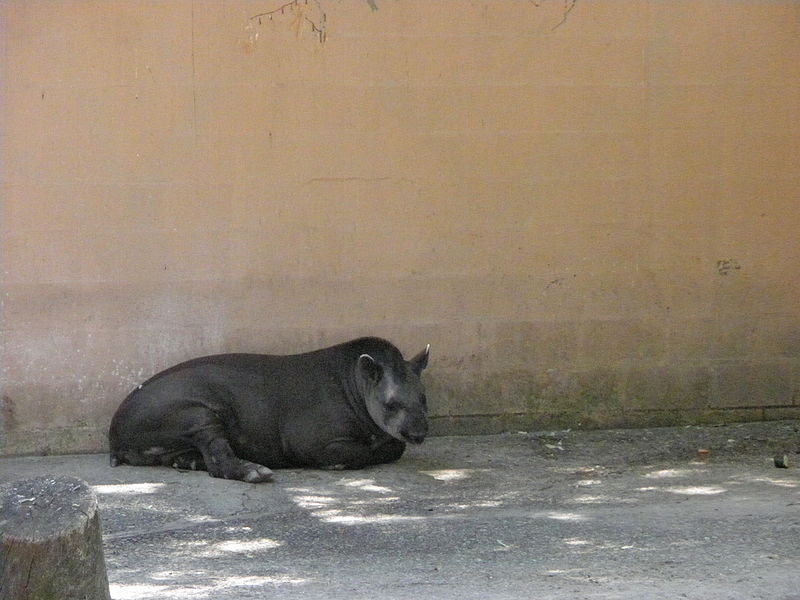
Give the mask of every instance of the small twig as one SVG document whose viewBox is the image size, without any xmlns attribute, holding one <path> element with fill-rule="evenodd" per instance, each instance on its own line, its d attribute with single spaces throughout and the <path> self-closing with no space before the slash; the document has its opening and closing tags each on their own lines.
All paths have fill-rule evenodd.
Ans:
<svg viewBox="0 0 800 600">
<path fill-rule="evenodd" d="M 312 32 L 318 36 L 320 43 L 324 43 L 326 39 L 326 14 L 318 0 L 315 0 L 320 13 L 320 24 L 315 23 L 314 21 L 305 15 L 302 15 L 303 20 L 309 24 Z M 257 20 L 260 26 L 262 23 L 262 17 L 268 17 L 271 21 L 277 13 L 284 14 L 287 9 L 292 10 L 300 4 L 300 0 L 291 0 L 272 10 L 263 12 L 252 16 L 249 19 L 250 21 Z M 309 0 L 303 0 L 304 4 L 308 5 Z"/>
<path fill-rule="evenodd" d="M 279 13 L 284 14 L 286 9 L 298 4 L 299 0 L 292 0 L 284 4 L 273 10 L 264 12 L 250 17 L 250 20 L 261 19 L 259 18 L 267 16 L 271 17 L 273 15 Z"/>
<path fill-rule="evenodd" d="M 564 0 L 564 11 L 562 16 L 562 20 L 551 29 L 551 31 L 554 31 L 565 23 L 569 14 L 575 6 L 578 0 Z"/>
</svg>

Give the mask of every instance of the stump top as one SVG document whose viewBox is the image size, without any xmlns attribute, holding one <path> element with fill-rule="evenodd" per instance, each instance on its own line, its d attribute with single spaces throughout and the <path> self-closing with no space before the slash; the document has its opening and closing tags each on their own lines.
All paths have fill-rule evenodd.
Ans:
<svg viewBox="0 0 800 600">
<path fill-rule="evenodd" d="M 0 538 L 13 538 L 20 541 L 34 542 L 84 527 L 87 521 L 93 517 L 97 508 L 96 496 L 90 486 L 82 480 L 72 477 L 38 477 L 36 478 L 17 481 L 0 487 Z"/>
</svg>

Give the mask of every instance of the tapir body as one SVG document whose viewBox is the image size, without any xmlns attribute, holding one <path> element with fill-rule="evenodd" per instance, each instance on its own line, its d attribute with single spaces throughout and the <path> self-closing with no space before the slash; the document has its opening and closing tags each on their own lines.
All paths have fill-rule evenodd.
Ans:
<svg viewBox="0 0 800 600">
<path fill-rule="evenodd" d="M 395 345 L 378 338 L 362 338 L 309 353 L 285 356 L 253 354 L 223 354 L 194 359 L 157 374 L 138 387 L 122 402 L 110 424 L 111 465 L 165 465 L 183 469 L 205 469 L 213 476 L 252 482 L 268 481 L 273 476 L 270 469 L 291 467 L 356 468 L 398 460 L 408 443 L 422 443 L 428 431 L 425 390 L 419 378 L 428 361 L 428 348 L 407 362 Z"/>
</svg>

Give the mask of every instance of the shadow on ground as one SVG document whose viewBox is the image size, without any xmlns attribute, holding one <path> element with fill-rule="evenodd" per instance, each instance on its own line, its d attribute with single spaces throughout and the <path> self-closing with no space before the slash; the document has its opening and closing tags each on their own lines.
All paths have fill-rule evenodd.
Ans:
<svg viewBox="0 0 800 600">
<path fill-rule="evenodd" d="M 276 594 L 283 598 L 642 598 L 797 598 L 800 527 L 800 470 L 775 468 L 774 454 L 800 459 L 799 423 L 786 421 L 701 428 L 521 433 L 496 436 L 434 438 L 407 453 L 398 463 L 357 471 L 278 470 L 275 483 L 256 485 L 210 478 L 203 472 L 180 472 L 164 468 L 108 467 L 105 455 L 0 459 L 0 483 L 39 474 L 75 475 L 92 483 L 99 499 L 112 597 L 117 600 L 157 598 L 253 598 Z"/>
</svg>

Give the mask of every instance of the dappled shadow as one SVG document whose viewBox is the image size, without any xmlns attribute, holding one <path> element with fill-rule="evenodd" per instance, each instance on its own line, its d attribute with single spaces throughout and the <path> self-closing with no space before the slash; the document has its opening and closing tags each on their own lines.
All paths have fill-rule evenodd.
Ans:
<svg viewBox="0 0 800 600">
<path fill-rule="evenodd" d="M 477 467 L 430 468 L 431 464 L 417 465 L 410 461 L 399 470 L 386 467 L 359 472 L 346 472 L 337 477 L 326 478 L 323 482 L 317 477 L 306 485 L 286 487 L 291 500 L 311 516 L 324 523 L 340 525 L 390 525 L 397 526 L 453 520 L 501 516 L 505 514 L 511 518 L 538 519 L 578 522 L 588 520 L 588 516 L 576 510 L 552 510 L 554 487 L 552 481 L 544 484 L 526 477 L 528 468 L 512 477 L 508 469 Z M 597 480 L 582 479 L 577 482 L 581 487 L 601 482 Z M 592 469 L 583 469 L 580 473 L 589 473 Z"/>
<path fill-rule="evenodd" d="M 246 597 L 246 593 L 300 586 L 310 582 L 309 578 L 294 571 L 275 567 L 271 563 L 286 544 L 285 538 L 265 536 L 255 528 L 245 524 L 227 525 L 223 524 L 168 530 L 141 531 L 135 536 L 106 541 L 106 554 L 112 598 L 116 600 L 155 598 L 195 598 Z M 198 522 L 208 522 L 208 517 L 198 516 Z"/>
<path fill-rule="evenodd" d="M 271 588 L 276 589 L 282 586 L 295 586 L 307 582 L 302 578 L 294 578 L 286 576 L 245 576 L 241 575 L 223 576 L 214 576 L 203 573 L 192 572 L 195 583 L 189 582 L 185 585 L 175 585 L 173 572 L 169 572 L 165 575 L 148 575 L 147 579 L 154 580 L 150 583 L 110 583 L 111 597 L 115 600 L 140 600 L 154 598 L 215 598 L 226 592 L 237 594 L 249 588 L 267 589 Z M 160 579 L 164 583 L 157 583 Z M 202 584 L 196 582 L 202 580 Z"/>
<path fill-rule="evenodd" d="M 163 482 L 150 482 L 146 483 L 137 483 L 101 484 L 92 486 L 95 492 L 100 495 L 112 495 L 117 494 L 122 496 L 152 494 L 156 493 L 166 486 L 167 484 Z"/>
<path fill-rule="evenodd" d="M 800 475 L 796 469 L 776 470 L 768 455 L 747 455 L 744 461 L 712 451 L 707 461 L 698 460 L 695 435 L 671 457 L 640 452 L 635 442 L 661 448 L 657 432 L 591 434 L 606 445 L 571 434 L 559 440 L 525 434 L 429 440 L 424 446 L 411 448 L 399 462 L 356 471 L 277 470 L 275 483 L 255 485 L 156 468 L 104 469 L 93 481 L 99 499 L 112 596 L 118 600 L 158 598 L 242 599 L 274 596 L 314 598 L 367 598 L 378 580 L 383 598 L 442 597 L 441 590 L 457 590 L 462 597 L 527 597 L 530 581 L 541 591 L 569 590 L 569 597 L 601 597 L 593 593 L 652 576 L 701 582 L 724 565 L 741 582 L 753 568 L 777 578 L 797 563 L 796 532 L 786 527 L 790 512 L 800 500 Z M 646 597 L 647 584 L 624 597 Z M 616 439 L 628 439 L 619 449 L 612 446 Z M 721 445 L 735 435 L 728 430 Z"/>
<path fill-rule="evenodd" d="M 106 540 L 140 535 L 143 531 L 150 532 L 166 531 L 205 524 L 216 520 L 213 516 L 203 511 L 201 506 L 193 506 L 181 501 L 181 497 L 175 493 L 180 484 L 176 482 L 156 481 L 146 481 L 133 483 L 105 483 L 92 486 L 97 495 Z"/>
<path fill-rule="evenodd" d="M 392 489 L 383 485 L 377 485 L 374 478 L 352 477 L 346 476 L 331 485 L 308 487 L 289 487 L 286 491 L 291 494 L 291 499 L 300 507 L 309 511 L 311 515 L 325 522 L 343 524 L 394 522 L 424 518 L 418 515 L 398 514 L 392 509 L 399 505 L 400 497 L 392 494 Z"/>
<path fill-rule="evenodd" d="M 647 480 L 649 484 L 636 488 L 637 492 L 661 492 L 685 496 L 710 496 L 725 493 L 728 489 L 719 485 L 695 483 L 698 479 L 705 479 L 708 469 L 707 467 L 689 467 L 658 469 L 643 473 L 643 478 Z"/>
<path fill-rule="evenodd" d="M 149 481 L 102 483 L 93 486 L 97 494 L 105 527 L 104 543 L 112 598 L 116 600 L 160 598 L 200 598 L 245 597 L 249 594 L 304 585 L 310 579 L 293 571 L 271 566 L 270 559 L 286 545 L 286 537 L 266 535 L 239 517 L 246 508 L 246 495 L 258 486 L 209 478 L 205 473 L 184 474 L 162 469 L 137 469 L 115 472 L 127 478 L 159 474 L 172 481 Z M 264 491 L 275 492 L 273 488 L 266 486 Z"/>
<path fill-rule="evenodd" d="M 779 477 L 755 476 L 750 475 L 746 476 L 738 476 L 737 481 L 752 483 L 763 484 L 784 488 L 793 489 L 800 489 L 800 482 L 797 478 Z"/>
</svg>

